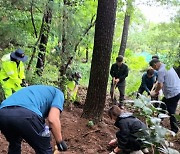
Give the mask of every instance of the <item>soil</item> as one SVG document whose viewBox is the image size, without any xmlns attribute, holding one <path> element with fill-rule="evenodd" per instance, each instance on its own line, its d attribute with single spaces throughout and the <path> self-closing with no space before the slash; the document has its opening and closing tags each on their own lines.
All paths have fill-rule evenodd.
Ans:
<svg viewBox="0 0 180 154">
<path fill-rule="evenodd" d="M 107 115 L 107 110 L 109 106 L 110 98 L 109 94 L 107 97 L 106 106 L 104 112 L 104 117 L 102 121 L 97 125 L 95 125 L 91 127 L 87 126 L 89 120 L 81 118 L 82 110 L 83 105 L 86 97 L 86 93 L 87 89 L 86 88 L 82 88 L 79 90 L 79 94 L 80 104 L 75 103 L 75 104 L 71 111 L 69 108 L 65 108 L 65 109 L 62 113 L 61 121 L 62 123 L 62 132 L 64 140 L 67 142 L 68 147 L 68 151 L 62 153 L 65 154 L 107 154 L 110 152 L 108 148 L 108 143 L 111 139 L 115 138 L 115 133 L 117 130 L 114 126 L 112 121 Z M 6 154 L 7 152 L 8 147 L 8 143 L 2 134 L 0 134 L 0 154 Z M 34 151 L 27 143 L 23 142 L 22 145 L 22 154 L 32 154 L 36 153 Z M 180 152 L 180 138 L 176 138 L 171 141 L 175 144 L 175 149 L 179 150 Z M 55 145 L 55 141 L 52 137 L 52 143 L 53 149 Z M 168 128 L 169 126 L 169 122 L 165 120 L 165 124 Z"/>
</svg>

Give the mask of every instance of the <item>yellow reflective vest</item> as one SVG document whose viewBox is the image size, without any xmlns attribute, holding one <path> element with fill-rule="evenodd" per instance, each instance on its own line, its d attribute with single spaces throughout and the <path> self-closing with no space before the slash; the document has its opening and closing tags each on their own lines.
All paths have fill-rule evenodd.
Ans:
<svg viewBox="0 0 180 154">
<path fill-rule="evenodd" d="M 0 81 L 4 90 L 4 88 L 12 89 L 16 91 L 16 89 L 20 89 L 21 87 L 22 79 L 25 79 L 24 70 L 24 66 L 23 62 L 20 61 L 18 68 L 16 62 L 10 60 L 10 54 L 6 54 L 8 55 L 4 55 L 1 60 L 1 64 L 0 77 Z"/>
<path fill-rule="evenodd" d="M 66 91 L 68 92 L 65 92 L 65 99 L 66 99 L 70 99 L 69 100 L 74 102 L 76 100 L 78 88 L 78 84 L 77 86 L 75 81 L 68 81 L 67 84 L 66 89 L 67 87 Z M 68 98 L 68 94 L 69 94 L 69 98 Z"/>
</svg>

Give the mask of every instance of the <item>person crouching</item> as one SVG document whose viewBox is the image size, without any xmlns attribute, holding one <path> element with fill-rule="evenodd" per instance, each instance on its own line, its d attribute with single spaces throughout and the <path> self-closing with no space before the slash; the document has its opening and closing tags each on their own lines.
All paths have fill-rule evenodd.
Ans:
<svg viewBox="0 0 180 154">
<path fill-rule="evenodd" d="M 109 154 L 121 153 L 130 154 L 143 154 L 143 152 L 141 150 L 142 148 L 145 153 L 148 152 L 148 148 L 147 150 L 143 145 L 142 141 L 138 138 L 140 138 L 147 135 L 147 134 L 145 131 L 147 128 L 145 124 L 137 118 L 133 116 L 133 114 L 122 109 L 115 105 L 114 105 L 109 109 L 108 113 L 109 117 L 115 121 L 115 123 L 114 125 L 119 128 L 119 130 L 116 134 L 116 139 L 111 140 L 109 143 L 110 146 L 116 145 L 117 143 L 117 147 Z"/>
</svg>

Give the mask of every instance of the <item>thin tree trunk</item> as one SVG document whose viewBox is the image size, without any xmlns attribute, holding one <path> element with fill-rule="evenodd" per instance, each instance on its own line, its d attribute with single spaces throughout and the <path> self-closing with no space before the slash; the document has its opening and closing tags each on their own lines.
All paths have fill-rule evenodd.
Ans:
<svg viewBox="0 0 180 154">
<path fill-rule="evenodd" d="M 43 32 L 40 39 L 40 43 L 39 48 L 40 52 L 38 54 L 38 58 L 36 66 L 37 69 L 36 72 L 39 76 L 41 76 L 44 69 L 45 59 L 46 47 L 48 40 L 48 36 L 50 31 L 50 27 L 52 18 L 52 8 L 51 4 L 53 1 L 54 0 L 49 0 L 48 4 L 47 5 L 47 9 L 44 14 L 44 17 L 43 17 L 45 21 L 44 21 L 45 23 L 43 27 Z"/>
<path fill-rule="evenodd" d="M 41 29 L 40 30 L 39 36 L 34 46 L 33 46 L 33 51 L 30 59 L 28 64 L 27 71 L 29 71 L 31 67 L 31 64 L 32 64 L 34 58 L 36 53 L 36 48 L 37 48 L 37 46 L 39 43 L 43 31 L 43 27 L 44 27 L 44 18 L 42 19 Z M 43 16 L 44 17 L 44 16 Z"/>
<path fill-rule="evenodd" d="M 89 48 L 87 46 L 86 51 L 86 61 L 84 62 L 88 63 L 89 55 Z"/>
<path fill-rule="evenodd" d="M 34 31 L 35 37 L 38 38 L 38 36 L 35 24 L 34 20 L 33 11 L 33 5 L 34 1 L 32 0 L 31 5 L 30 11 L 31 15 L 31 19 Z"/>
<path fill-rule="evenodd" d="M 119 52 L 118 56 L 119 55 L 120 55 L 124 56 L 127 42 L 128 36 L 128 32 L 130 21 L 130 14 L 129 16 L 126 12 L 124 20 L 123 31 L 121 41 Z"/>
<path fill-rule="evenodd" d="M 94 21 L 95 15 L 93 15 L 93 18 L 92 16 L 91 21 L 89 25 L 85 30 L 83 34 L 80 38 L 75 45 L 74 51 L 76 52 L 77 50 L 77 48 L 83 39 L 88 33 L 92 27 L 94 27 L 96 21 Z"/>
<path fill-rule="evenodd" d="M 86 118 L 91 119 L 95 122 L 99 122 L 101 119 L 105 104 L 106 96 L 107 85 L 109 73 L 110 57 L 111 57 L 112 43 L 114 31 L 115 20 L 116 12 L 117 0 L 99 0 L 98 3 L 97 16 L 95 29 L 94 46 L 92 60 L 90 77 L 88 90 L 82 116 Z"/>
<path fill-rule="evenodd" d="M 67 4 L 66 0 L 62 1 L 64 2 L 63 14 L 62 19 L 62 52 L 64 53 L 66 49 L 65 50 L 66 46 L 66 17 L 67 19 L 66 15 L 67 17 L 66 12 L 66 2 Z"/>
</svg>

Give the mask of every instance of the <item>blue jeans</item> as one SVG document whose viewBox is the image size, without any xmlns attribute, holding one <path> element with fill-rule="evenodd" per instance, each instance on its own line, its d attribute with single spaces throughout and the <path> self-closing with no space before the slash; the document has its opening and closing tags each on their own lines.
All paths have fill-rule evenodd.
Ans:
<svg viewBox="0 0 180 154">
<path fill-rule="evenodd" d="M 1 131 L 4 135 L 9 143 L 8 154 L 21 154 L 21 142 L 23 138 L 34 150 L 35 150 L 36 154 L 52 154 L 52 148 L 50 144 L 50 137 L 46 137 L 42 136 L 41 135 L 44 130 L 45 124 L 45 120 L 37 115 L 37 114 L 29 110 L 22 107 L 14 106 L 10 106 L 12 107 L 5 107 L 1 109 L 0 110 L 0 129 Z"/>
</svg>

